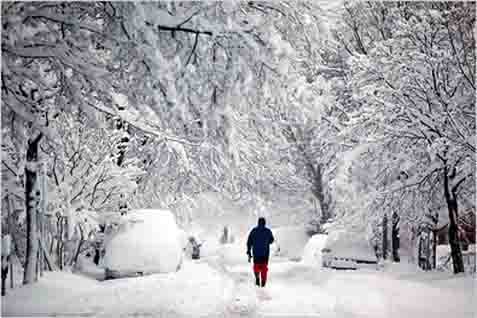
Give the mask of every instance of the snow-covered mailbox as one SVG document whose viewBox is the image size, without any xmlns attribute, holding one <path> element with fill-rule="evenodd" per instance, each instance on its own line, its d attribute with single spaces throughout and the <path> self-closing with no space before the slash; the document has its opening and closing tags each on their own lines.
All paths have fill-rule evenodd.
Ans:
<svg viewBox="0 0 477 318">
<path fill-rule="evenodd" d="M 181 235 L 172 213 L 166 210 L 150 210 L 138 210 L 130 212 L 122 221 L 118 231 L 109 241 L 106 246 L 106 252 L 102 264 L 105 268 L 106 274 L 106 279 L 138 276 L 156 273 L 164 273 L 178 271 L 182 262 L 182 248 Z"/>
</svg>

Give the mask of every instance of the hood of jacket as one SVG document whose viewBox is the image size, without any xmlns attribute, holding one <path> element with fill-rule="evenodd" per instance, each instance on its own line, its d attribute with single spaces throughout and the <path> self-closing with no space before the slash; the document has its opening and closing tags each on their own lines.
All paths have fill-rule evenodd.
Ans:
<svg viewBox="0 0 477 318">
<path fill-rule="evenodd" d="M 258 220 L 258 225 L 256 225 L 260 228 L 264 228 L 266 224 L 266 221 L 264 217 L 260 217 Z"/>
</svg>

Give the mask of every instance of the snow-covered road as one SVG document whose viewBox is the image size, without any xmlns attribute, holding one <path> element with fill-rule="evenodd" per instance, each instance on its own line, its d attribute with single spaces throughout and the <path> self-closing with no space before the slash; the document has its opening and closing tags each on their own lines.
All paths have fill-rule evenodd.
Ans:
<svg viewBox="0 0 477 318">
<path fill-rule="evenodd" d="M 289 262 L 271 262 L 269 274 L 269 285 L 263 290 L 255 290 L 259 296 L 256 310 L 252 313 L 257 317 L 321 317 L 338 318 L 411 317 L 474 317 L 475 312 L 473 307 L 474 291 L 472 278 L 466 277 L 442 279 L 438 281 L 432 279 L 416 281 L 414 276 L 403 277 L 373 270 L 343 271 L 323 270 L 309 267 L 299 263 Z M 237 265 L 229 267 L 229 273 L 244 284 L 252 285 L 254 280 L 249 265 Z M 467 287 L 455 288 L 455 282 L 448 285 L 457 279 Z M 242 295 L 236 295 L 239 300 Z"/>
<path fill-rule="evenodd" d="M 136 316 L 167 317 L 224 317 L 231 318 L 246 317 L 261 318 L 284 317 L 355 318 L 436 317 L 474 318 L 475 276 L 464 276 L 456 277 L 451 274 L 404 271 L 393 268 L 387 270 L 363 269 L 355 271 L 333 271 L 286 260 L 271 259 L 268 286 L 264 289 L 256 289 L 250 263 L 224 264 L 219 259 L 196 262 L 187 262 L 179 272 L 100 282 L 81 276 L 64 272 L 48 273 L 38 283 L 9 290 L 7 296 L 2 297 L 2 316 L 79 316 L 125 317 Z"/>
</svg>

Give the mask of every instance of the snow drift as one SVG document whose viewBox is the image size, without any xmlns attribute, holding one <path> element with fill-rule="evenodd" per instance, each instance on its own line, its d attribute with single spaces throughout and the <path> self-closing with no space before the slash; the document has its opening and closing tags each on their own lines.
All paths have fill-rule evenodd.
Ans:
<svg viewBox="0 0 477 318">
<path fill-rule="evenodd" d="M 85 316 L 90 317 L 172 317 L 180 318 L 189 317 L 228 317 L 228 306 L 233 302 L 234 282 L 219 271 L 206 264 L 202 264 L 186 261 L 180 271 L 176 272 L 150 275 L 141 277 L 112 280 L 101 282 L 68 272 L 46 272 L 37 283 L 19 287 L 9 292 L 6 296 L 2 297 L 1 316 L 62 317 L 66 316 L 73 317 Z"/>
<path fill-rule="evenodd" d="M 286 227 L 279 227 L 271 229 L 273 233 L 275 239 L 275 243 L 271 247 L 271 251 L 274 255 L 279 256 L 287 257 L 290 259 L 300 259 L 303 255 L 304 248 L 310 237 L 306 234 L 306 230 L 300 226 L 288 226 Z"/>
<path fill-rule="evenodd" d="M 106 251 L 103 263 L 104 267 L 112 270 L 121 272 L 164 273 L 177 271 L 182 261 L 182 244 L 181 235 L 172 213 L 166 210 L 136 210 L 127 215 L 120 226 L 118 233 L 110 240 L 106 246 Z"/>
<path fill-rule="evenodd" d="M 322 234 L 316 234 L 310 238 L 305 246 L 302 261 L 306 265 L 322 267 L 322 249 L 325 247 L 328 235 Z"/>
</svg>

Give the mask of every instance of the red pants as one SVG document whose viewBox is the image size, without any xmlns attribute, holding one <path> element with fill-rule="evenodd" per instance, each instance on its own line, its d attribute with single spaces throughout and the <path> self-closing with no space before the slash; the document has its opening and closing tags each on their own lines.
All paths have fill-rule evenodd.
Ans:
<svg viewBox="0 0 477 318">
<path fill-rule="evenodd" d="M 260 273 L 261 285 L 264 286 L 265 284 L 267 279 L 268 265 L 267 263 L 254 263 L 253 268 L 253 270 L 257 278 Z"/>
</svg>

